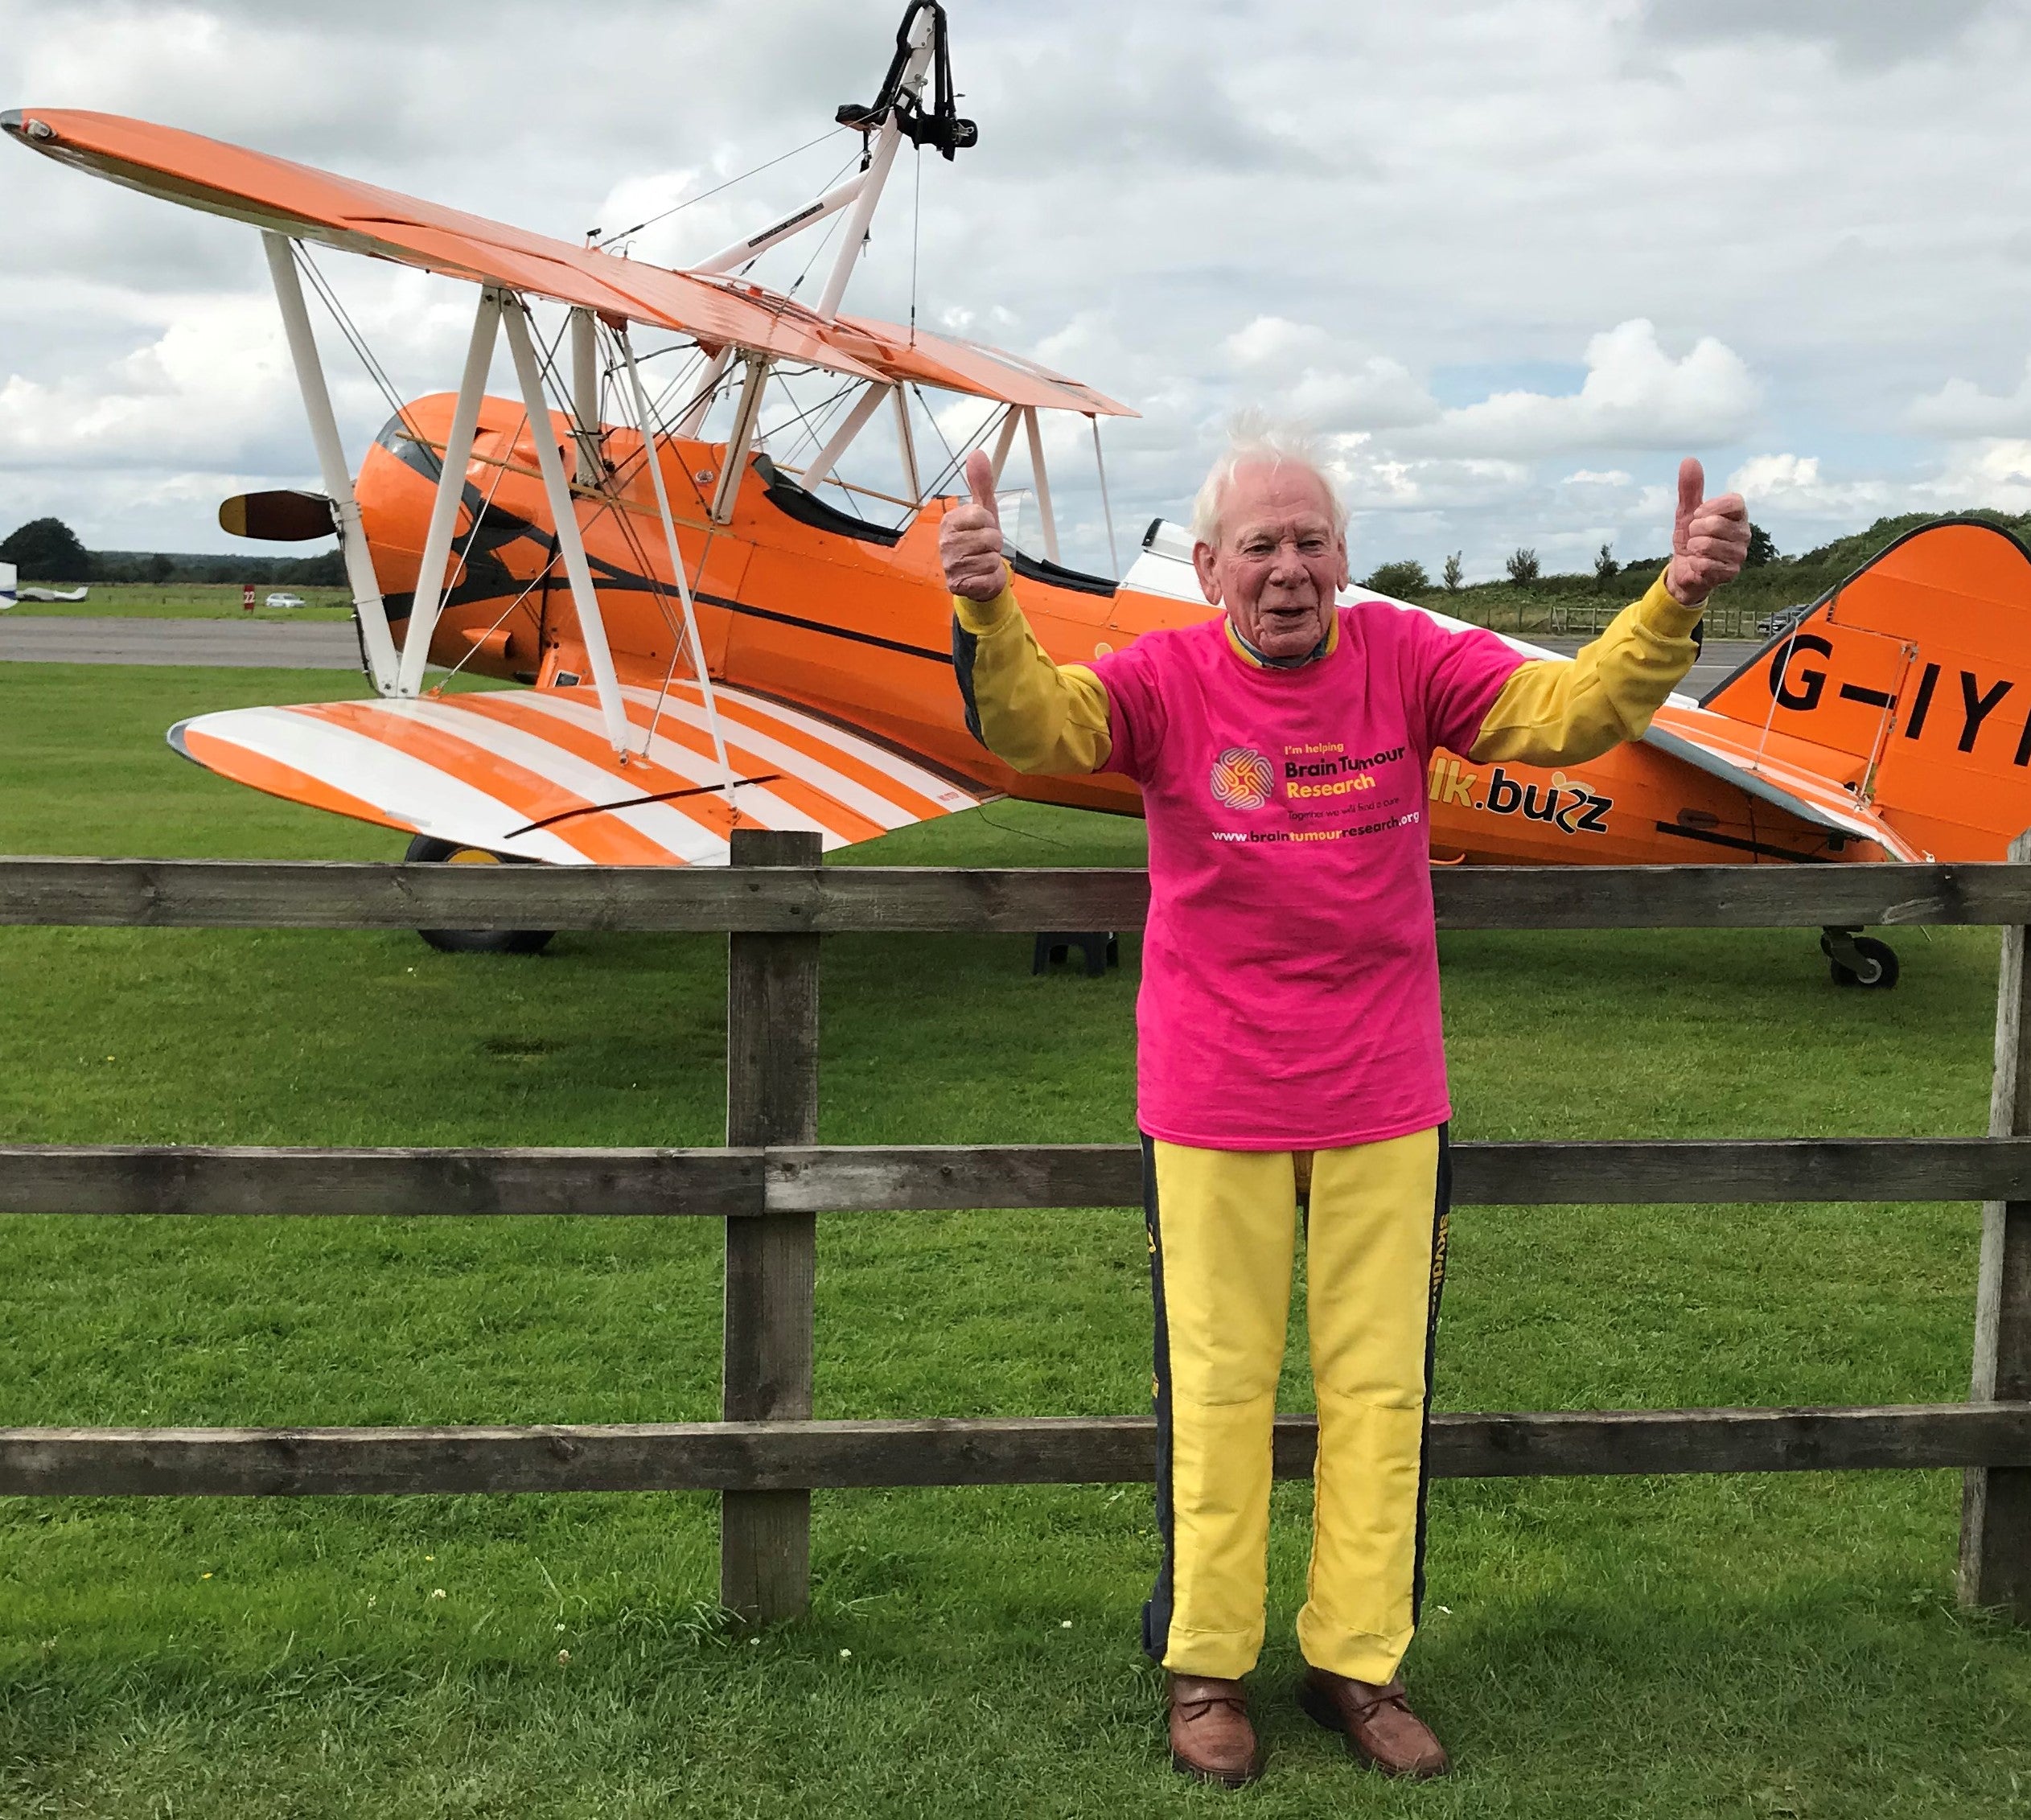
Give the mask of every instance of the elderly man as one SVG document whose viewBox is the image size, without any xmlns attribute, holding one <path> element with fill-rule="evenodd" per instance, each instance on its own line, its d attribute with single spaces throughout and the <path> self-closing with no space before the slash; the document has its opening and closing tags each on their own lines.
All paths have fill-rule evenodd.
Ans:
<svg viewBox="0 0 2031 1820">
<path fill-rule="evenodd" d="M 986 745 L 1026 773 L 1121 772 L 1141 785 L 1148 821 L 1151 894 L 1138 1007 L 1139 1100 L 1154 1307 L 1161 1571 L 1143 1616 L 1144 1647 L 1166 1670 L 1173 1763 L 1203 1779 L 1238 1786 L 1261 1771 L 1241 1679 L 1256 1664 L 1264 1633 L 1272 1428 L 1287 1321 L 1297 1201 L 1307 1194 L 1309 1331 L 1319 1428 L 1311 1566 L 1297 1633 L 1307 1668 L 1297 1698 L 1360 1759 L 1401 1777 L 1443 1774 L 1446 1754 L 1408 1705 L 1396 1671 L 1412 1635 L 1421 1591 L 1430 1355 L 1446 1249 L 1448 1103 L 1425 811 L 1426 766 L 1437 746 L 1478 761 L 1573 765 L 1637 735 L 1692 663 L 1702 602 L 1741 567 L 1749 529 L 1739 496 L 1704 501 L 1699 463 L 1682 464 L 1671 561 L 1655 585 L 1573 661 L 1526 661 L 1487 631 L 1448 631 L 1416 611 L 1335 602 L 1349 578 L 1344 509 L 1302 438 L 1261 429 L 1237 437 L 1196 500 L 1194 563 L 1206 599 L 1224 612 L 1185 629 L 1150 633 L 1089 665 L 1056 666 L 1036 644 L 1010 587 L 986 458 L 968 459 L 972 499 L 944 518 L 940 549 L 955 607 L 958 676 Z M 1290 784 L 1310 755 L 1355 769 L 1359 790 L 1324 797 Z"/>
</svg>

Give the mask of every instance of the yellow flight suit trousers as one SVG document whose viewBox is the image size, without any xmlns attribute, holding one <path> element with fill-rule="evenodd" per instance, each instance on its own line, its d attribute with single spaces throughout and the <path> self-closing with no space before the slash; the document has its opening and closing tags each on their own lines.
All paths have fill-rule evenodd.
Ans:
<svg viewBox="0 0 2031 1820">
<path fill-rule="evenodd" d="M 1288 1322 L 1297 1198 L 1297 1163 L 1291 1152 L 1202 1150 L 1145 1138 L 1145 1194 L 1153 1280 L 1161 1568 L 1143 1620 L 1145 1650 L 1164 1667 L 1179 1673 L 1238 1678 L 1254 1666 L 1263 1641 L 1273 1415 Z M 1297 1633 L 1307 1663 L 1367 1682 L 1390 1681 L 1412 1638 L 1422 1588 L 1425 1443 L 1432 1345 L 1444 1272 L 1449 1179 L 1444 1126 L 1382 1142 L 1314 1152 L 1307 1222 L 1308 1322 L 1319 1434 L 1310 1571 Z"/>
</svg>

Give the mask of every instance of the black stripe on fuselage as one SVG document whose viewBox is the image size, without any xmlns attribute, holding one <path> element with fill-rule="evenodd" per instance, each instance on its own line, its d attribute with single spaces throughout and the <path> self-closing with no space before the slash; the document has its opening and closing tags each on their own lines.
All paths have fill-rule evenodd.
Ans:
<svg viewBox="0 0 2031 1820">
<path fill-rule="evenodd" d="M 954 662 L 950 653 L 919 647 L 798 616 L 763 608 L 728 598 L 698 592 L 693 597 L 698 602 L 730 611 L 925 659 L 950 667 Z"/>
<path fill-rule="evenodd" d="M 1793 852 L 1752 840 L 1687 827 L 1679 824 L 1659 821 L 1654 824 L 1658 832 L 1684 839 L 1797 863 L 1832 863 L 1826 855 Z"/>
</svg>

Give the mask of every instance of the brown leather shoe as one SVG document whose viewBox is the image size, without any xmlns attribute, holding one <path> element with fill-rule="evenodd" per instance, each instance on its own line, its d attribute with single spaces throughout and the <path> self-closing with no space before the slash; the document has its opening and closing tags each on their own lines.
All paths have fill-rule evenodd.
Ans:
<svg viewBox="0 0 2031 1820">
<path fill-rule="evenodd" d="M 1351 1752 L 1389 1776 L 1428 1780 L 1447 1773 L 1450 1765 L 1446 1754 L 1433 1732 L 1408 1709 L 1400 1679 L 1378 1686 L 1312 1666 L 1297 1691 L 1301 1708 L 1322 1727 L 1344 1733 Z"/>
<path fill-rule="evenodd" d="M 1181 1772 L 1223 1786 L 1240 1787 L 1254 1781 L 1261 1775 L 1262 1760 L 1256 1736 L 1248 1715 L 1244 1689 L 1240 1680 L 1173 1674 L 1168 1675 L 1169 1736 L 1173 1766 Z"/>
</svg>

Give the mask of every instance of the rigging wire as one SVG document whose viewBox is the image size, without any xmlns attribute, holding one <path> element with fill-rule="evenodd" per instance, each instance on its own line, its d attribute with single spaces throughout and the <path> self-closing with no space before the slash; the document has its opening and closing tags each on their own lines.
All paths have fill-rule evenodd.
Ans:
<svg viewBox="0 0 2031 1820">
<path fill-rule="evenodd" d="M 809 409 L 800 405 L 786 383 L 780 388 L 794 414 L 794 421 L 802 426 L 803 434 L 787 452 L 792 457 L 802 451 L 805 441 L 810 442 L 814 454 L 822 445 L 820 438 L 827 417 L 847 395 L 853 391 L 857 382 L 849 379 L 827 398 Z M 765 444 L 773 438 L 787 433 L 791 425 L 788 419 L 758 432 L 757 444 Z"/>
<path fill-rule="evenodd" d="M 610 234 L 596 228 L 588 234 L 588 244 L 597 246 L 624 240 L 703 200 L 718 194 L 822 143 L 849 129 L 837 125 L 810 141 L 709 189 L 682 201 L 628 228 Z"/>
<path fill-rule="evenodd" d="M 680 655 L 688 647 L 709 733 L 721 772 L 729 809 L 736 826 L 740 818 L 736 779 L 729 756 L 709 670 L 658 454 L 653 446 L 655 425 L 624 330 L 612 334 L 629 378 L 631 400 L 635 409 L 652 490 L 663 528 L 682 613 L 682 629 L 672 626 L 673 647 L 671 661 L 649 714 L 652 738 L 668 700 Z M 625 526 L 647 576 L 656 578 L 646 551 L 631 526 Z M 710 550 L 713 528 L 709 525 L 700 561 L 701 576 Z M 663 607 L 667 623 L 670 617 L 666 603 Z"/>
<path fill-rule="evenodd" d="M 850 207 L 837 212 L 797 277 L 785 295 L 794 298 L 850 210 Z M 857 151 L 833 175 L 824 187 L 828 192 L 860 154 Z"/>
<path fill-rule="evenodd" d="M 408 434 L 436 461 L 438 454 L 408 415 L 408 407 L 402 401 L 385 372 L 331 286 L 300 242 L 292 242 L 297 259 L 345 339 L 365 368 L 368 376 L 390 407 L 393 417 L 401 423 Z"/>
<path fill-rule="evenodd" d="M 944 445 L 949 458 L 947 466 L 938 473 L 926 491 L 926 499 L 935 496 L 948 480 L 956 479 L 968 455 L 985 445 L 989 432 L 994 427 L 1001 414 L 998 406 L 991 405 L 984 420 L 956 452 L 952 449 L 935 417 L 931 417 L 932 426 Z M 931 417 L 930 407 L 925 403 L 926 416 Z"/>
</svg>

